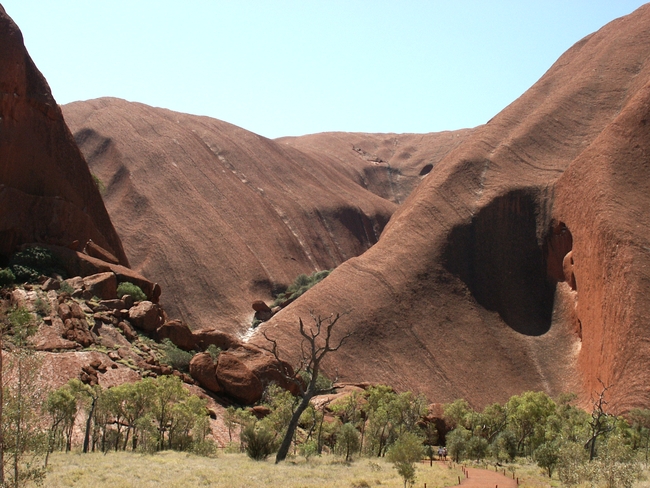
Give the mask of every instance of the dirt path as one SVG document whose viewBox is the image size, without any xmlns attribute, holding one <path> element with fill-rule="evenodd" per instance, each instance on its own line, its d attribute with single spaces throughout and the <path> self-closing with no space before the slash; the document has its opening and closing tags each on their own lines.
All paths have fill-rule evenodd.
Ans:
<svg viewBox="0 0 650 488">
<path fill-rule="evenodd" d="M 469 488 L 517 488 L 517 482 L 510 477 L 502 475 L 503 471 L 497 472 L 484 469 L 474 468 L 464 468 L 468 475 L 462 480 L 460 485 L 454 485 Z"/>
</svg>

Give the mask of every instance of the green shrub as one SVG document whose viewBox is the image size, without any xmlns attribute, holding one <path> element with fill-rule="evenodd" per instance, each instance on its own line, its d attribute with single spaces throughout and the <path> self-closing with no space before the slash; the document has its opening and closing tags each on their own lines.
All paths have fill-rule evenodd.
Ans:
<svg viewBox="0 0 650 488">
<path fill-rule="evenodd" d="M 147 297 L 140 287 L 132 283 L 128 282 L 123 282 L 118 284 L 117 290 L 117 294 L 120 299 L 125 295 L 129 295 L 136 301 L 142 301 L 147 300 Z"/>
<path fill-rule="evenodd" d="M 49 315 L 51 309 L 50 304 L 46 301 L 40 298 L 37 298 L 35 302 L 35 309 L 36 313 L 42 317 Z"/>
<path fill-rule="evenodd" d="M 212 358 L 213 362 L 217 362 L 219 356 L 222 351 L 221 348 L 220 348 L 213 344 L 212 344 L 207 347 L 206 352 L 208 352 Z"/>
<path fill-rule="evenodd" d="M 52 252 L 47 249 L 39 247 L 32 247 L 18 252 L 13 255 L 9 263 L 11 270 L 15 277 L 16 282 L 36 282 L 41 275 L 49 276 L 53 274 L 65 275 L 61 265 Z"/>
<path fill-rule="evenodd" d="M 173 368 L 183 372 L 189 372 L 189 364 L 195 352 L 188 352 L 179 348 L 169 339 L 164 339 L 162 343 L 163 356 L 160 361 Z"/>
<path fill-rule="evenodd" d="M 8 268 L 4 268 L 6 269 L 0 269 L 0 287 L 10 285 L 14 283 L 16 279 L 16 278 L 13 272 Z"/>
<path fill-rule="evenodd" d="M 276 298 L 273 305 L 276 306 L 285 301 L 293 298 L 294 300 L 303 294 L 312 287 L 328 276 L 332 270 L 324 270 L 316 272 L 311 275 L 301 274 L 295 278 L 294 282 L 290 285 L 289 285 L 284 293 L 280 293 Z"/>
<path fill-rule="evenodd" d="M 66 293 L 70 295 L 74 294 L 74 289 L 70 283 L 64 281 L 63 283 L 62 281 L 59 291 L 59 293 Z"/>
<path fill-rule="evenodd" d="M 241 439 L 244 444 L 246 453 L 251 459 L 260 461 L 265 459 L 275 451 L 275 435 L 265 426 L 258 422 L 254 423 L 251 423 L 244 428 L 241 434 Z"/>
</svg>

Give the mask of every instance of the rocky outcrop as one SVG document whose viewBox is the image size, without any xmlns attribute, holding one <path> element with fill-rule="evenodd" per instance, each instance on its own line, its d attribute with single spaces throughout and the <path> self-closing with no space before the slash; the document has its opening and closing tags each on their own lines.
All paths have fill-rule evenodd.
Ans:
<svg viewBox="0 0 650 488">
<path fill-rule="evenodd" d="M 106 185 L 105 202 L 135 269 L 152 280 L 167 283 L 162 304 L 171 318 L 187 322 L 195 331 L 215 328 L 233 334 L 242 334 L 252 319 L 250 304 L 257 299 L 271 300 L 274 293 L 290 284 L 299 274 L 332 268 L 366 250 L 376 242 L 396 205 L 365 189 L 354 175 L 344 172 L 342 164 L 326 158 L 317 159 L 285 144 L 272 141 L 218 120 L 178 113 L 112 98 L 105 98 L 65 105 L 65 116 L 92 170 Z M 142 245 L 143 235 L 148 245 Z"/>
<path fill-rule="evenodd" d="M 128 261 L 87 165 L 69 130 L 45 80 L 27 53 L 19 29 L 0 6 L 0 43 L 3 47 L 0 53 L 0 256 L 9 257 L 21 244 L 32 242 L 55 244 L 64 246 L 92 240 L 112 255 L 123 265 L 128 265 Z"/>
<path fill-rule="evenodd" d="M 565 53 L 533 87 L 484 126 L 479 127 L 435 165 L 392 217 L 377 244 L 364 254 L 341 265 L 320 284 L 260 326 L 251 343 L 265 344 L 262 332 L 277 340 L 285 357 L 296 360 L 300 350 L 299 318 L 309 321 L 310 309 L 325 316 L 337 312 L 348 312 L 337 325 L 335 339 L 348 330 L 353 333 L 343 348 L 326 359 L 325 372 L 333 375 L 337 369 L 343 381 L 385 382 L 400 390 L 420 391 L 439 403 L 465 398 L 478 407 L 527 390 L 542 390 L 554 395 L 564 391 L 576 391 L 586 405 L 601 380 L 612 386 L 609 406 L 617 411 L 650 406 L 650 358 L 647 346 L 650 332 L 644 325 L 650 312 L 648 281 L 650 238 L 648 216 L 650 170 L 646 156 L 650 149 L 650 37 L 650 6 L 645 6 L 582 40 Z"/>
</svg>

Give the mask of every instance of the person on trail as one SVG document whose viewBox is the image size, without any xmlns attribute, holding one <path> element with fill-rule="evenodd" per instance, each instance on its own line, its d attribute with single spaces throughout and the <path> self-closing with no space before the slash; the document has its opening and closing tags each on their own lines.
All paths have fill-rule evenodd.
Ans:
<svg viewBox="0 0 650 488">
<path fill-rule="evenodd" d="M 437 453 L 438 455 L 438 459 L 441 460 L 443 459 L 443 448 L 441 445 L 438 449 Z"/>
<path fill-rule="evenodd" d="M 443 447 L 443 457 L 446 462 L 447 452 L 447 448 L 445 447 Z"/>
</svg>

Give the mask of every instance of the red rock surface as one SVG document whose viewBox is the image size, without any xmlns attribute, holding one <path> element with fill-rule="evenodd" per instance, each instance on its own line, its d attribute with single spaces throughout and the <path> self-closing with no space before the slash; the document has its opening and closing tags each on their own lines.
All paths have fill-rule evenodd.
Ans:
<svg viewBox="0 0 650 488">
<path fill-rule="evenodd" d="M 443 157 L 462 143 L 472 134 L 473 129 L 458 130 L 424 134 L 378 134 L 333 132 L 315 134 L 297 137 L 285 137 L 276 140 L 280 143 L 288 145 L 308 154 L 316 159 L 325 161 L 330 165 L 337 166 L 354 181 L 376 194 L 394 203 L 402 203 L 411 192 Z"/>
<path fill-rule="evenodd" d="M 84 243 L 91 239 L 115 256 L 124 265 L 128 265 L 120 240 L 113 227 L 87 165 L 64 121 L 61 111 L 52 96 L 47 83 L 27 53 L 19 30 L 0 5 L 0 130 L 0 255 L 8 256 L 21 244 L 31 242 L 49 243 L 67 246 L 76 241 Z"/>
<path fill-rule="evenodd" d="M 388 184 L 382 180 L 385 167 L 364 159 L 341 142 L 341 157 L 301 151 L 292 147 L 297 141 L 272 141 L 216 119 L 182 114 L 116 99 L 107 98 L 69 104 L 62 109 L 91 168 L 106 185 L 105 203 L 125 245 L 134 268 L 164 288 L 162 303 L 171 317 L 184 320 L 192 328 L 217 328 L 232 333 L 243 333 L 254 318 L 250 305 L 256 300 L 272 301 L 271 292 L 291 283 L 298 274 L 331 268 L 367 250 L 377 240 L 396 205 L 380 196 Z M 405 173 L 421 172 L 420 164 L 433 159 L 429 153 L 445 150 L 436 147 L 422 156 L 415 150 L 419 163 L 412 168 L 402 163 Z M 392 140 L 368 136 L 372 141 L 367 150 L 375 150 L 373 144 L 386 145 Z M 364 184 L 364 172 L 373 173 L 380 183 Z M 424 136 L 407 136 L 403 147 Z M 398 193 L 404 196 L 418 175 Z M 401 153 L 390 161 L 406 158 Z M 319 140 L 309 147 L 327 143 Z M 395 187 L 401 177 L 393 177 Z M 353 161 L 346 161 L 348 151 Z"/>
<path fill-rule="evenodd" d="M 610 406 L 617 411 L 650 406 L 650 329 L 646 326 L 650 312 L 650 240 L 648 214 L 650 191 L 650 132 L 647 125 L 650 118 L 650 6 L 645 6 L 629 16 L 614 21 L 569 49 L 532 88 L 442 159 L 392 217 L 379 242 L 362 256 L 348 260 L 317 286 L 258 328 L 281 342 L 288 357 L 296 358 L 298 317 L 308 320 L 310 308 L 320 313 L 349 312 L 338 324 L 340 334 L 347 329 L 354 333 L 344 348 L 330 358 L 326 368 L 331 375 L 337 367 L 343 381 L 385 382 L 401 390 L 421 392 L 439 403 L 463 397 L 478 406 L 527 390 L 577 391 L 585 402 L 599 386 L 598 378 L 612 386 Z M 575 290 L 563 280 L 568 263 Z M 259 331 L 251 341 L 265 343 Z"/>
</svg>

